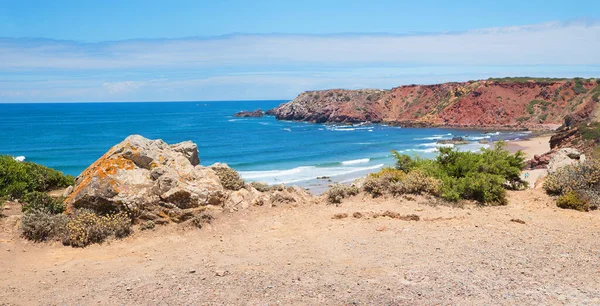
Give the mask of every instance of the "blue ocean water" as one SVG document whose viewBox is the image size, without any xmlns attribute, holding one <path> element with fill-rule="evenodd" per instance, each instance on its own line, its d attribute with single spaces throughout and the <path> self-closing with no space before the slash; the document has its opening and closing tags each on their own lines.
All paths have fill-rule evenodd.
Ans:
<svg viewBox="0 0 600 306">
<path fill-rule="evenodd" d="M 526 136 L 520 133 L 487 133 L 471 130 L 404 128 L 367 124 L 349 126 L 316 124 L 299 122 L 277 121 L 274 117 L 252 118 L 235 118 L 231 115 L 240 110 L 269 109 L 287 101 L 224 101 L 220 102 L 103 103 L 0 104 L 0 154 L 8 154 L 51 167 L 72 175 L 77 175 L 110 148 L 131 134 L 139 134 L 150 139 L 162 139 L 170 144 L 188 140 L 198 143 L 201 165 L 210 165 L 216 162 L 223 162 L 238 170 L 245 179 L 275 183 L 302 183 L 320 176 L 328 176 L 335 180 L 348 180 L 393 163 L 389 151 L 394 150 L 431 157 L 435 154 L 438 146 L 435 141 L 462 135 L 473 142 L 460 147 L 461 150 L 476 150 L 483 146 L 476 141 L 483 139 L 515 138 Z"/>
</svg>

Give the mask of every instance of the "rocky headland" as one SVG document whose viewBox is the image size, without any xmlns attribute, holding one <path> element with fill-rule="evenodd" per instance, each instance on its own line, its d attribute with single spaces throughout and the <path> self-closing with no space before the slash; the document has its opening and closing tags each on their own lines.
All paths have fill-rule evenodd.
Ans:
<svg viewBox="0 0 600 306">
<path fill-rule="evenodd" d="M 455 82 L 431 85 L 411 85 L 401 86 L 388 90 L 355 90 L 335 89 L 303 92 L 290 102 L 285 103 L 270 111 L 277 119 L 307 121 L 318 123 L 344 123 L 349 124 L 363 122 L 382 123 L 407 127 L 442 127 L 546 130 L 554 129 L 563 124 L 563 119 L 567 114 L 580 112 L 589 109 L 594 109 L 599 99 L 600 88 L 596 79 L 545 79 L 523 78 L 506 78 L 464 82 Z"/>
</svg>

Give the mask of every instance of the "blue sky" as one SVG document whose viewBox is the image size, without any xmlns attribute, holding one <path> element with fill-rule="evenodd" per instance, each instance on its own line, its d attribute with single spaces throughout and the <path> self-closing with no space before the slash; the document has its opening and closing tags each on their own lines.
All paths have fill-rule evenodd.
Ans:
<svg viewBox="0 0 600 306">
<path fill-rule="evenodd" d="M 600 47 L 600 1 L 376 1 L 311 1 L 148 1 L 22 1 L 0 0 L 0 102 L 146 101 L 201 100 L 290 99 L 302 91 L 335 87 L 350 88 L 384 88 L 413 83 L 431 83 L 519 75 L 568 77 L 573 76 L 600 77 L 600 58 L 596 54 Z"/>
</svg>

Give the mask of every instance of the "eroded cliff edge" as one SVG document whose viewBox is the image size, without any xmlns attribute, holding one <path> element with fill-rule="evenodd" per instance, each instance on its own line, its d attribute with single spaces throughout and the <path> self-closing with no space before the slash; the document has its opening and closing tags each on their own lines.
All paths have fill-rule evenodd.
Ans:
<svg viewBox="0 0 600 306">
<path fill-rule="evenodd" d="M 432 85 L 410 85 L 397 87 L 390 90 L 351 90 L 337 89 L 303 92 L 292 101 L 285 103 L 270 111 L 278 120 L 295 120 L 322 123 L 357 123 L 366 121 L 404 126 L 421 127 L 497 128 L 514 129 L 554 129 L 562 124 L 566 115 L 580 113 L 584 110 L 596 109 L 599 100 L 600 88 L 598 79 L 559 79 L 505 78 L 463 82 L 456 82 Z"/>
</svg>

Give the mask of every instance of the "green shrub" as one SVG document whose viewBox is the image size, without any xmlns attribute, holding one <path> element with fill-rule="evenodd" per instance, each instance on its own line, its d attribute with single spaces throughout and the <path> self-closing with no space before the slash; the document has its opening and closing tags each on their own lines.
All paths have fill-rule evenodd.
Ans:
<svg viewBox="0 0 600 306">
<path fill-rule="evenodd" d="M 64 244 L 76 247 L 84 247 L 90 244 L 103 242 L 108 238 L 112 236 L 119 238 L 125 237 L 131 233 L 131 220 L 127 214 L 122 212 L 120 213 L 101 216 L 90 210 L 82 209 L 76 212 L 69 220 L 66 225 L 65 239 L 63 241 Z"/>
<path fill-rule="evenodd" d="M 396 161 L 395 168 L 404 172 L 407 172 L 411 170 L 415 165 L 415 163 L 411 157 L 405 154 L 401 154 L 394 150 L 391 152 L 393 156 Z"/>
<path fill-rule="evenodd" d="M 378 172 L 369 174 L 369 176 L 386 180 L 391 182 L 395 182 L 402 181 L 406 177 L 406 173 L 404 171 L 391 168 L 387 167 L 384 168 L 383 168 Z"/>
<path fill-rule="evenodd" d="M 220 180 L 220 181 L 224 188 L 231 190 L 239 190 L 244 187 L 245 182 L 240 176 L 238 172 L 231 168 L 226 166 L 221 166 L 220 165 L 211 167 L 216 173 Z"/>
<path fill-rule="evenodd" d="M 352 185 L 334 184 L 327 192 L 327 199 L 329 203 L 336 204 L 341 203 L 342 199 L 358 194 L 360 190 L 356 186 Z"/>
<path fill-rule="evenodd" d="M 19 199 L 28 192 L 39 191 L 49 191 L 54 189 L 67 187 L 74 184 L 74 177 L 65 175 L 58 171 L 44 166 L 29 162 L 19 162 L 9 155 L 2 155 L 0 158 L 0 197 L 5 196 L 11 199 Z"/>
<path fill-rule="evenodd" d="M 580 211 L 589 211 L 590 207 L 589 200 L 580 192 L 578 192 L 571 190 L 558 198 L 557 202 L 557 206 L 564 209 L 572 209 Z"/>
<path fill-rule="evenodd" d="M 37 241 L 39 242 L 63 237 L 65 228 L 68 220 L 68 216 L 61 214 L 55 214 L 43 209 L 40 209 L 34 210 L 23 216 L 21 224 L 22 233 L 24 237 L 30 240 Z"/>
<path fill-rule="evenodd" d="M 27 214 L 34 210 L 44 209 L 50 213 L 55 214 L 59 214 L 65 212 L 65 205 L 62 199 L 55 199 L 50 196 L 44 192 L 34 191 L 35 192 L 30 192 L 24 195 L 21 200 L 23 202 L 22 207 L 23 214 Z"/>
<path fill-rule="evenodd" d="M 461 197 L 467 199 L 471 199 L 483 203 L 493 205 L 507 205 L 506 195 L 506 191 L 503 185 L 504 179 L 502 176 L 488 173 L 469 173 L 468 175 L 457 180 L 456 190 Z"/>
<path fill-rule="evenodd" d="M 600 140 L 600 122 L 596 122 L 592 123 L 588 123 L 590 124 L 584 123 L 580 124 L 578 128 L 580 133 L 581 133 L 583 139 L 589 140 L 593 140 L 597 141 Z"/>
<path fill-rule="evenodd" d="M 271 191 L 271 186 L 268 185 L 268 184 L 261 182 L 251 182 L 250 185 L 258 191 L 261 192 L 268 192 L 270 189 Z"/>
<path fill-rule="evenodd" d="M 440 152 L 435 160 L 416 159 L 412 161 L 412 165 L 403 168 L 411 168 L 408 177 L 413 171 L 416 178 L 412 181 L 416 188 L 411 188 L 403 181 L 406 192 L 413 190 L 439 195 L 447 201 L 457 201 L 461 199 L 475 200 L 483 204 L 497 205 L 506 203 L 505 188 L 518 189 L 527 186 L 527 182 L 523 181 L 520 176 L 523 168 L 525 159 L 522 151 L 512 154 L 505 150 L 503 142 L 498 142 L 493 149 L 483 149 L 479 152 L 460 152 L 450 148 L 440 148 Z M 404 157 L 401 164 L 408 164 Z"/>
</svg>

